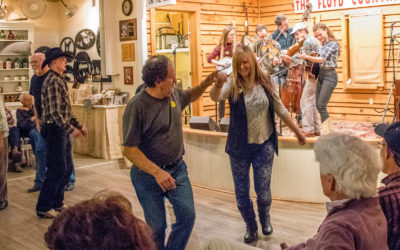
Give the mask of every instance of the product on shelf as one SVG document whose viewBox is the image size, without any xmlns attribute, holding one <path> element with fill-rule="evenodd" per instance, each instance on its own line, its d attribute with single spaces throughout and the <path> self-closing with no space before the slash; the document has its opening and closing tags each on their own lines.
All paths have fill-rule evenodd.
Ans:
<svg viewBox="0 0 400 250">
<path fill-rule="evenodd" d="M 14 59 L 14 65 L 16 66 L 13 66 L 17 69 L 18 68 L 23 68 L 23 66 L 22 62 L 19 58 L 15 58 L 17 59 Z"/>
<path fill-rule="evenodd" d="M 23 68 L 28 68 L 29 64 L 29 62 L 28 57 L 27 59 L 26 57 L 22 59 Z"/>
<path fill-rule="evenodd" d="M 15 39 L 15 35 L 13 34 L 11 30 L 10 29 L 8 36 L 8 40 L 14 40 Z"/>
<path fill-rule="evenodd" d="M 23 90 L 21 83 L 22 82 L 18 82 L 18 86 L 16 88 L 17 93 L 18 92 L 22 92 Z"/>
<path fill-rule="evenodd" d="M 3 29 L 2 31 L 1 29 L 0 34 L 0 40 L 5 40 L 6 38 L 6 36 Z"/>
</svg>

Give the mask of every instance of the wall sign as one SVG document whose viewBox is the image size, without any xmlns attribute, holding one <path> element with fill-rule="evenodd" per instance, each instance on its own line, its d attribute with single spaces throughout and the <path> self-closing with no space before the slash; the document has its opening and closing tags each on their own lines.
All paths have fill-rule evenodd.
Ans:
<svg viewBox="0 0 400 250">
<path fill-rule="evenodd" d="M 135 50 L 134 43 L 130 43 L 126 44 L 121 44 L 122 61 L 124 62 L 127 61 L 135 61 Z"/>
<path fill-rule="evenodd" d="M 167 5 L 176 4 L 176 0 L 146 0 L 147 7 L 149 8 L 153 8 Z"/>
<path fill-rule="evenodd" d="M 400 0 L 294 0 L 294 5 L 295 13 L 303 13 L 306 8 L 306 4 L 311 1 L 312 5 L 312 11 L 314 12 L 327 11 L 341 9 L 351 9 L 365 7 L 370 7 L 388 5 L 400 4 Z"/>
</svg>

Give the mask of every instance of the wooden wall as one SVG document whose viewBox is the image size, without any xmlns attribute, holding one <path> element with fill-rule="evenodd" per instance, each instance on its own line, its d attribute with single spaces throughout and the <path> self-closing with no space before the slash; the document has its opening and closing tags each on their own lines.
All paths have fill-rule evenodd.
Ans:
<svg viewBox="0 0 400 250">
<path fill-rule="evenodd" d="M 274 32 L 276 28 L 274 21 L 275 16 L 279 14 L 283 14 L 287 16 L 291 27 L 301 18 L 301 14 L 294 14 L 293 0 L 267 0 L 269 1 L 256 0 L 177 0 L 177 6 L 167 8 L 172 9 L 197 9 L 200 15 L 199 33 L 191 37 L 199 39 L 200 49 L 198 53 L 191 56 L 196 56 L 201 58 L 201 63 L 200 67 L 202 79 L 216 68 L 212 65 L 207 63 L 207 58 L 217 44 L 224 26 L 230 24 L 234 19 L 238 30 L 238 40 L 244 35 L 245 29 L 244 25 L 245 21 L 245 13 L 242 6 L 243 1 L 248 5 L 249 25 L 250 35 L 255 35 L 255 27 L 259 24 L 266 24 L 270 33 Z M 342 119 L 357 120 L 380 121 L 382 116 L 381 112 L 385 106 L 392 82 L 393 76 L 393 71 L 391 67 L 386 67 L 388 55 L 390 38 L 390 25 L 395 21 L 400 19 L 400 5 L 392 5 L 384 7 L 377 7 L 382 9 L 384 21 L 385 47 L 385 85 L 383 89 L 373 90 L 358 90 L 344 89 L 342 81 L 342 56 L 338 62 L 338 70 L 339 82 L 336 88 L 329 104 L 328 109 L 334 118 Z M 341 41 L 342 32 L 341 27 L 341 17 L 344 10 L 333 11 L 313 13 L 311 15 L 315 22 L 319 20 L 327 24 L 334 32 L 337 38 Z M 207 91 L 199 101 L 199 115 L 206 115 L 215 116 L 214 102 L 210 99 Z M 153 54 L 151 41 L 151 11 L 149 9 L 148 14 L 148 41 L 149 55 Z M 387 120 L 392 120 L 393 114 L 388 111 Z M 192 82 L 193 87 L 200 83 Z M 370 104 L 370 98 L 373 98 L 373 104 Z M 393 98 L 392 98 L 390 107 L 393 107 Z"/>
<path fill-rule="evenodd" d="M 342 80 L 343 78 L 343 53 L 338 62 L 338 67 L 337 69 L 339 81 L 330 102 L 328 106 L 328 111 L 334 118 L 352 120 L 360 120 L 376 122 L 381 121 L 382 117 L 382 112 L 386 104 L 391 86 L 393 82 L 393 74 L 392 65 L 387 67 L 388 54 L 390 42 L 390 27 L 393 22 L 400 20 L 400 5 L 392 5 L 384 7 L 376 7 L 376 9 L 382 9 L 383 14 L 384 28 L 385 66 L 385 85 L 383 89 L 371 90 L 366 90 L 344 89 Z M 275 30 L 274 19 L 278 12 L 287 16 L 291 27 L 295 24 L 294 20 L 298 21 L 301 17 L 301 14 L 294 14 L 293 0 L 271 0 L 260 2 L 260 21 Z M 342 38 L 341 19 L 344 13 L 352 10 L 339 10 L 333 11 L 310 13 L 316 23 L 318 21 L 325 23 L 333 30 L 335 35 L 341 43 Z M 388 112 L 386 121 L 391 121 L 394 113 Z M 393 96 L 389 107 L 393 110 Z M 395 26 L 399 32 L 400 29 L 400 23 Z M 370 98 L 373 98 L 373 104 L 370 104 Z M 312 27 L 309 27 L 309 31 L 312 31 Z M 341 46 L 343 52 L 343 42 Z M 366 10 L 370 8 L 363 8 Z M 397 50 L 395 53 L 397 57 Z M 396 46 L 397 49 L 399 45 Z"/>
</svg>

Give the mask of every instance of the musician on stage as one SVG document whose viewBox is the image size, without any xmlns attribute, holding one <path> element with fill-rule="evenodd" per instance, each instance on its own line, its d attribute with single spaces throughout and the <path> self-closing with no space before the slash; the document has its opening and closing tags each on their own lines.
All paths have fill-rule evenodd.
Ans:
<svg viewBox="0 0 400 250">
<path fill-rule="evenodd" d="M 313 62 L 320 63 L 320 70 L 316 88 L 316 106 L 321 117 L 322 127 L 330 133 L 333 132 L 332 122 L 327 111 L 327 105 L 336 86 L 338 81 L 338 78 L 336 70 L 338 57 L 340 53 L 340 49 L 338 41 L 326 24 L 318 23 L 313 28 L 314 36 L 321 42 L 322 46 L 319 52 L 319 56 L 312 56 L 305 54 L 299 55 L 299 59 L 305 59 Z"/>
<path fill-rule="evenodd" d="M 213 52 L 209 55 L 208 59 L 208 63 L 223 67 L 227 67 L 231 66 L 231 61 L 222 63 L 222 59 L 226 57 L 232 58 L 236 45 L 236 28 L 233 24 L 227 26 L 223 29 L 219 44 L 214 48 Z M 221 101 L 219 104 L 219 119 L 223 119 L 225 112 L 225 101 Z"/>
<path fill-rule="evenodd" d="M 254 43 L 253 48 L 254 53 L 256 54 L 257 60 L 259 63 L 263 72 L 267 74 L 271 75 L 279 71 L 279 67 L 278 66 L 281 61 L 279 58 L 280 54 L 280 47 L 279 43 L 271 39 L 271 35 L 267 31 L 267 27 L 261 24 L 256 27 L 256 32 L 258 40 Z M 278 84 L 278 76 L 273 77 L 274 83 Z"/>
<path fill-rule="evenodd" d="M 290 46 L 294 44 L 295 39 L 293 34 L 292 33 L 292 28 L 289 28 L 288 21 L 285 15 L 277 15 L 275 19 L 275 23 L 277 27 L 277 29 L 272 35 L 272 39 L 276 40 L 280 45 L 281 46 L 281 50 L 287 50 Z"/>
<path fill-rule="evenodd" d="M 300 105 L 302 117 L 302 126 L 304 133 L 306 137 L 320 136 L 320 127 L 318 113 L 316 106 L 315 100 L 316 78 L 311 72 L 304 72 L 303 76 L 305 80 L 305 83 L 300 101 Z M 306 23 L 301 22 L 296 24 L 292 31 L 292 35 L 293 33 L 297 42 L 306 39 L 300 49 L 301 54 L 309 55 L 314 52 L 316 54 L 319 50 L 319 43 L 317 39 L 309 35 Z M 296 55 L 291 58 L 285 54 L 283 57 L 285 61 L 290 62 L 293 64 L 302 64 L 304 67 L 304 63 L 301 59 L 299 60 Z"/>
</svg>

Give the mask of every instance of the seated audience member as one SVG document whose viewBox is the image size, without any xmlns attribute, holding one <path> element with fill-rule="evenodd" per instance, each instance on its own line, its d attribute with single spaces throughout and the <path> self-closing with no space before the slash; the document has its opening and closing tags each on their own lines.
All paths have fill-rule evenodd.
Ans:
<svg viewBox="0 0 400 250">
<path fill-rule="evenodd" d="M 151 232 L 148 226 L 141 220 L 135 217 L 132 213 L 131 203 L 121 194 L 114 192 L 102 192 L 89 200 L 81 202 L 71 207 L 64 209 L 54 220 L 45 235 L 45 240 L 49 249 L 54 250 L 96 249 L 96 250 L 109 249 L 119 250 L 119 249 L 142 250 L 155 250 L 156 246 L 151 236 Z"/>
<path fill-rule="evenodd" d="M 35 155 L 36 163 L 36 170 L 35 187 L 34 185 L 35 190 L 39 190 L 42 182 L 37 180 L 43 180 L 46 170 L 46 144 L 39 131 L 39 121 L 35 113 L 33 108 L 34 102 L 33 96 L 29 94 L 23 94 L 21 100 L 23 107 L 18 109 L 16 113 L 17 119 L 17 124 L 19 128 L 22 137 L 29 137 Z"/>
<path fill-rule="evenodd" d="M 381 169 L 381 162 L 375 150 L 369 145 L 358 138 L 353 136 L 342 134 L 330 134 L 317 140 L 314 146 L 315 156 L 320 168 L 320 175 L 323 192 L 330 200 L 327 204 L 327 215 L 320 226 L 316 235 L 312 238 L 303 243 L 287 248 L 291 250 L 300 249 L 342 249 L 383 250 L 388 249 L 386 240 L 387 238 L 387 225 L 385 217 L 380 207 L 376 189 L 378 175 Z"/>
<path fill-rule="evenodd" d="M 380 188 L 379 191 L 380 204 L 387 220 L 388 226 L 388 246 L 390 250 L 400 250 L 400 122 L 396 122 L 391 125 L 383 124 L 378 125 L 375 129 L 375 133 L 385 138 L 381 144 L 381 149 L 380 154 L 383 161 L 383 165 L 382 172 L 389 175 L 382 180 L 382 182 L 385 186 Z"/>
<path fill-rule="evenodd" d="M 387 236 L 387 225 L 385 217 L 379 204 L 379 200 L 377 196 L 377 180 L 381 167 L 381 162 L 376 152 L 366 143 L 354 136 L 333 133 L 318 139 L 314 147 L 316 159 L 319 163 L 321 183 L 324 195 L 331 199 L 326 205 L 328 214 L 320 226 L 316 235 L 303 243 L 289 247 L 285 243 L 281 244 L 282 249 L 296 250 L 301 249 L 311 249 L 315 250 L 326 249 L 383 250 L 388 249 L 386 240 Z M 229 249 L 257 249 L 244 245 L 239 245 L 235 242 L 218 239 L 212 239 L 201 249 L 205 250 L 216 249 L 220 250 Z"/>
<path fill-rule="evenodd" d="M 11 158 L 12 162 L 11 171 L 16 172 L 23 172 L 23 170 L 21 166 L 22 159 L 22 155 L 20 145 L 21 147 L 21 142 L 20 131 L 16 124 L 15 120 L 10 110 L 6 108 L 5 110 L 9 129 L 8 143 L 11 149 Z"/>
</svg>

